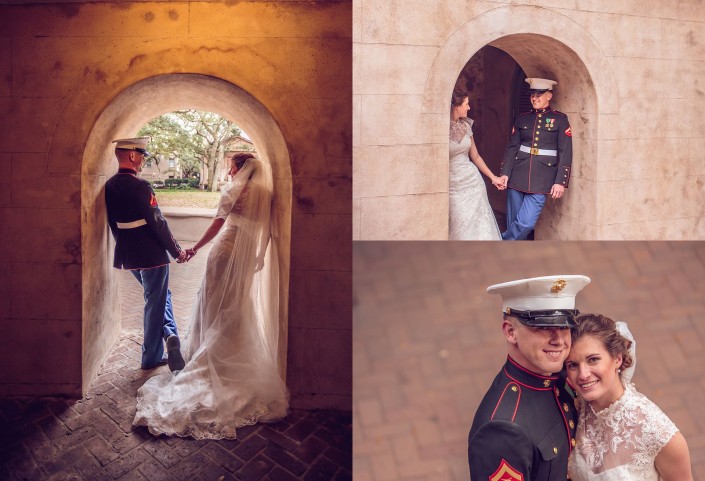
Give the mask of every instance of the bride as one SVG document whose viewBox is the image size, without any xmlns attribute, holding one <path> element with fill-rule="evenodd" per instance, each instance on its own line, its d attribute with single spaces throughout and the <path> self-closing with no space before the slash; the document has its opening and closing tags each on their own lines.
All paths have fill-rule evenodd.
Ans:
<svg viewBox="0 0 705 481">
<path fill-rule="evenodd" d="M 274 243 L 269 244 L 272 181 L 270 168 L 249 154 L 236 154 L 231 162 L 232 181 L 224 187 L 215 219 L 192 249 L 186 251 L 190 258 L 224 228 L 211 249 L 190 324 L 186 366 L 176 376 L 166 373 L 151 378 L 138 390 L 136 415 L 133 424 L 147 426 L 152 434 L 191 436 L 198 439 L 232 439 L 236 437 L 236 428 L 262 421 L 271 421 L 286 416 L 288 406 L 288 394 L 277 369 L 278 308 L 278 284 L 277 257 Z"/>
<path fill-rule="evenodd" d="M 450 174 L 449 189 L 449 240 L 501 240 L 501 234 L 489 203 L 486 188 L 479 171 L 487 176 L 499 190 L 507 188 L 500 179 L 491 172 L 478 152 L 473 137 L 472 126 L 473 120 L 468 118 L 469 100 L 467 92 L 457 89 L 453 93 L 451 105 L 449 143 L 450 156 L 449 167 Z"/>
<path fill-rule="evenodd" d="M 576 481 L 672 481 L 692 481 L 688 446 L 683 436 L 671 420 L 652 402 L 636 390 L 631 381 L 636 360 L 633 337 L 623 322 L 616 323 L 603 315 L 584 314 L 576 319 L 578 326 L 572 330 L 572 346 L 565 364 L 568 380 L 576 390 L 580 401 L 580 415 L 576 433 L 576 446 L 569 461 L 569 479 Z"/>
</svg>

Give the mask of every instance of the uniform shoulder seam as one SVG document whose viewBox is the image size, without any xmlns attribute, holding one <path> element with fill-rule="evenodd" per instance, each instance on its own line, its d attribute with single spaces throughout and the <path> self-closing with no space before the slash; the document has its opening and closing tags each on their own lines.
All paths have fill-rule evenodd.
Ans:
<svg viewBox="0 0 705 481">
<path fill-rule="evenodd" d="M 490 420 L 507 420 L 513 422 L 516 416 L 521 396 L 521 387 L 518 383 L 511 381 L 506 384 L 502 393 L 491 415 Z"/>
</svg>

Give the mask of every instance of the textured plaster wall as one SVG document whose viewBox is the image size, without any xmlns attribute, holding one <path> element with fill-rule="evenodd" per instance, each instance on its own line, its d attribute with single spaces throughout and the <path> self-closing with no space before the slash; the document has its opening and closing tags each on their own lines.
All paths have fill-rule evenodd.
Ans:
<svg viewBox="0 0 705 481">
<path fill-rule="evenodd" d="M 0 166 L 7 175 L 0 179 L 0 249 L 7 253 L 0 263 L 0 299 L 0 328 L 5 334 L 0 341 L 0 393 L 80 395 L 117 335 L 115 274 L 110 266 L 112 242 L 103 224 L 102 185 L 117 169 L 104 140 L 116 135 L 134 135 L 143 122 L 164 112 L 170 105 L 211 106 L 256 131 L 258 147 L 274 168 L 281 266 L 285 267 L 281 283 L 290 289 L 283 303 L 288 351 L 282 354 L 294 406 L 350 408 L 351 393 L 351 84 L 351 6 L 349 2 L 258 1 L 230 3 L 203 2 L 63 3 L 0 6 L 0 13 L 8 24 L 0 35 Z M 176 73 L 196 78 L 192 88 L 171 85 Z M 216 85 L 243 92 L 242 101 L 229 101 Z M 134 95 L 139 101 L 130 106 L 128 94 L 148 85 L 155 95 Z"/>
<path fill-rule="evenodd" d="M 485 45 L 497 47 L 511 55 L 529 76 L 550 76 L 560 83 L 553 104 L 570 115 L 574 133 L 575 161 L 569 194 L 560 202 L 549 203 L 537 227 L 537 238 L 576 239 L 699 239 L 704 237 L 705 165 L 699 160 L 705 120 L 705 11 L 700 0 L 674 2 L 585 1 L 578 8 L 555 0 L 511 1 L 449 1 L 355 0 L 353 7 L 353 106 L 354 138 L 353 235 L 355 239 L 447 239 L 447 135 L 448 103 L 453 86 L 466 62 Z"/>
</svg>

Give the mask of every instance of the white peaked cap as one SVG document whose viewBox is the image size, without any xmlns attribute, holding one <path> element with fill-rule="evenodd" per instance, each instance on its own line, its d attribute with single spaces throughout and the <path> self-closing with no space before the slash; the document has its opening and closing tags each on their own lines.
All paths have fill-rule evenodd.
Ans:
<svg viewBox="0 0 705 481">
<path fill-rule="evenodd" d="M 148 142 L 150 141 L 150 137 L 140 137 L 136 138 L 116 139 L 111 142 L 116 144 L 115 148 L 122 149 L 141 149 L 146 150 Z"/>
<path fill-rule="evenodd" d="M 550 310 L 575 309 L 575 300 L 577 293 L 591 282 L 589 277 L 582 275 L 553 275 L 524 279 L 497 284 L 487 287 L 487 293 L 502 295 L 502 310 L 506 313 L 508 308 L 518 310 L 530 311 L 537 310 Z"/>
<path fill-rule="evenodd" d="M 553 85 L 557 84 L 557 82 L 553 80 L 538 78 L 526 78 L 525 80 L 529 85 L 531 90 L 546 90 L 553 91 Z"/>
</svg>

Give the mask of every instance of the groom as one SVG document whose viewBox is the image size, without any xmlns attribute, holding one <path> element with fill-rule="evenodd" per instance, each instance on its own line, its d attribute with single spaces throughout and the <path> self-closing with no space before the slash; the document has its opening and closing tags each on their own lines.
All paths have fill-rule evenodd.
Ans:
<svg viewBox="0 0 705 481">
<path fill-rule="evenodd" d="M 119 164 L 119 172 L 107 181 L 105 191 L 108 222 L 115 240 L 114 267 L 128 269 L 143 287 L 145 300 L 144 315 L 144 341 L 142 346 L 141 369 L 149 369 L 167 363 L 171 371 L 182 370 L 185 363 L 180 351 L 180 343 L 171 303 L 171 293 L 168 288 L 169 268 L 170 261 L 167 252 L 180 263 L 186 260 L 186 255 L 172 235 L 167 224 L 160 211 L 154 191 L 149 182 L 137 176 L 148 153 L 146 149 L 149 137 L 114 140 L 116 157 Z M 164 356 L 164 339 L 167 347 L 167 357 Z"/>
<path fill-rule="evenodd" d="M 525 279 L 489 286 L 487 292 L 502 295 L 503 322 L 502 327 L 508 351 L 507 361 L 493 382 L 477 410 L 468 438 L 468 455 L 471 481 L 566 481 L 568 458 L 575 445 L 575 431 L 577 416 L 572 394 L 563 375 L 559 375 L 571 346 L 571 327 L 576 326 L 574 319 L 578 312 L 575 308 L 575 295 L 590 282 L 589 278 L 579 275 L 564 275 Z"/>
<path fill-rule="evenodd" d="M 555 199 L 562 198 L 569 182 L 572 159 L 572 134 L 567 115 L 551 108 L 550 101 L 553 95 L 553 87 L 557 82 L 551 80 L 536 78 L 529 78 L 525 80 L 530 86 L 530 99 L 533 109 L 518 116 L 514 124 L 509 144 L 506 149 L 500 171 L 500 178 L 504 185 L 509 186 L 507 197 L 507 230 L 501 234 L 504 240 L 525 240 L 534 227 L 541 213 L 548 195 Z"/>
</svg>

